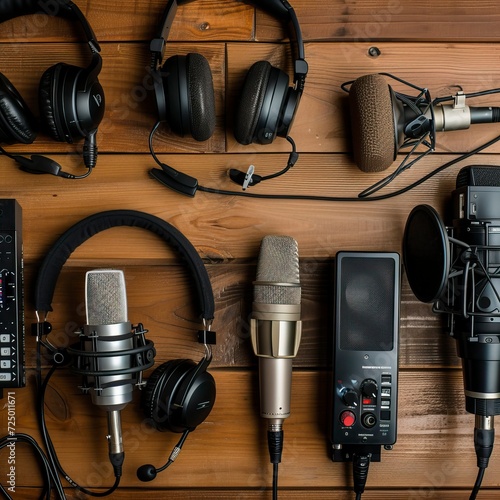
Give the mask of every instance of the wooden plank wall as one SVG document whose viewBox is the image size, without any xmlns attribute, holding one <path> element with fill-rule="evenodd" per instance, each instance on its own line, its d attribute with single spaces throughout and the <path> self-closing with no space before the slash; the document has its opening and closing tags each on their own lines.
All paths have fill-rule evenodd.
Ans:
<svg viewBox="0 0 500 500">
<path fill-rule="evenodd" d="M 0 157 L 0 198 L 16 198 L 23 208 L 26 309 L 26 325 L 34 321 L 32 294 L 39 263 L 58 236 L 74 223 L 91 214 L 108 209 L 138 209 L 170 221 L 190 239 L 206 263 L 215 293 L 217 342 L 211 372 L 217 381 L 218 399 L 208 419 L 190 436 L 177 462 L 148 486 L 138 481 L 134 471 L 143 463 L 163 464 L 179 436 L 150 430 L 139 407 L 139 396 L 122 412 L 126 455 L 122 483 L 112 498 L 269 499 L 272 476 L 266 445 L 265 424 L 259 417 L 256 361 L 249 342 L 248 325 L 259 242 L 266 234 L 287 234 L 298 240 L 302 275 L 304 333 L 293 376 L 292 415 L 285 423 L 285 446 L 280 473 L 281 498 L 352 499 L 350 467 L 331 462 L 328 443 L 328 392 L 332 301 L 331 274 L 335 253 L 340 250 L 401 251 L 402 232 L 408 213 L 417 203 L 430 203 L 444 216 L 459 168 L 467 164 L 498 164 L 499 145 L 447 170 L 403 196 L 371 203 L 265 200 L 199 193 L 192 200 L 168 190 L 150 178 L 147 171 L 155 165 L 148 152 L 148 134 L 157 117 L 148 77 L 149 45 L 165 0 L 77 0 L 102 45 L 104 63 L 100 79 L 106 93 L 106 113 L 98 135 L 100 154 L 96 170 L 87 180 L 75 181 L 23 173 L 5 156 Z M 494 1 L 445 0 L 441 2 L 386 0 L 292 0 L 303 30 L 310 72 L 292 133 L 301 156 L 295 167 L 283 177 L 252 188 L 255 193 L 302 194 L 354 196 L 382 175 L 361 173 L 352 162 L 346 96 L 340 88 L 341 82 L 374 72 L 389 72 L 430 89 L 433 96 L 448 94 L 461 85 L 467 93 L 500 86 L 500 6 Z M 440 319 L 415 299 L 403 275 L 398 442 L 392 451 L 383 452 L 382 462 L 372 464 L 364 499 L 467 499 L 477 473 L 472 439 L 473 417 L 465 412 L 460 369 L 453 342 L 444 335 Z M 201 184 L 220 189 L 234 189 L 225 172 L 254 163 L 259 173 L 271 173 L 283 167 L 290 145 L 280 138 L 269 146 L 240 146 L 232 136 L 232 114 L 247 67 L 262 58 L 286 69 L 291 64 L 287 33 L 276 19 L 247 5 L 231 1 L 202 0 L 179 8 L 167 48 L 167 55 L 198 51 L 206 56 L 213 70 L 217 119 L 215 135 L 204 144 L 175 136 L 163 125 L 154 143 L 162 160 L 198 178 Z M 174 358 L 200 358 L 203 350 L 195 343 L 196 315 L 190 279 L 176 257 L 158 238 L 143 231 L 119 228 L 96 236 L 74 252 L 58 280 L 54 302 L 52 342 L 64 346 L 74 325 L 83 323 L 84 273 L 89 268 L 112 266 L 126 270 L 130 320 L 144 323 L 157 347 L 157 363 Z M 107 457 L 105 414 L 77 389 L 79 380 L 65 368 L 56 373 L 48 390 L 46 418 L 61 462 L 75 481 L 96 490 L 112 483 Z M 37 85 L 43 70 L 59 61 L 85 65 L 87 56 L 76 28 L 65 20 L 26 16 L 0 24 L 2 72 L 11 79 L 32 109 L 37 110 Z M 497 125 L 476 126 L 473 130 L 439 134 L 436 151 L 396 180 L 389 191 L 408 185 L 461 152 L 470 150 L 500 133 Z M 40 438 L 34 411 L 35 339 L 27 335 L 28 387 L 15 390 L 17 430 Z M 46 152 L 60 161 L 66 170 L 80 172 L 78 146 L 56 143 L 42 132 L 32 146 L 7 145 L 8 152 Z M 18 445 L 15 498 L 39 498 L 41 482 L 39 469 L 29 450 Z M 479 498 L 498 498 L 500 452 L 495 450 Z M 476 99 L 476 105 L 500 105 L 500 96 Z M 5 483 L 7 463 L 5 450 L 0 456 L 0 481 Z M 0 415 L 3 435 L 8 425 L 5 398 Z M 378 47 L 380 56 L 370 57 L 369 47 Z M 68 486 L 67 498 L 81 498 Z"/>
</svg>

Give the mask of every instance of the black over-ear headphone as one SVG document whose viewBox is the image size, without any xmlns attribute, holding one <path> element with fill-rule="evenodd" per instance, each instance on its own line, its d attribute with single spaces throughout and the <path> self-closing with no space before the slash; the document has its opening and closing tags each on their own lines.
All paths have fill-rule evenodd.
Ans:
<svg viewBox="0 0 500 500">
<path fill-rule="evenodd" d="M 51 304 L 58 276 L 64 264 L 75 249 L 94 235 L 109 228 L 121 226 L 139 227 L 153 232 L 176 249 L 188 266 L 195 280 L 203 327 L 198 334 L 198 341 L 205 345 L 206 353 L 199 363 L 186 359 L 170 360 L 156 368 L 151 375 L 142 394 L 142 407 L 146 416 L 158 430 L 184 433 L 176 449 L 177 454 L 189 432 L 193 430 L 207 418 L 215 402 L 216 390 L 215 382 L 212 375 L 206 371 L 212 359 L 211 344 L 215 344 L 215 333 L 211 329 L 215 309 L 213 293 L 208 274 L 202 260 L 189 240 L 176 228 L 159 218 L 146 213 L 130 210 L 112 210 L 89 216 L 68 229 L 56 242 L 46 255 L 39 270 L 35 290 L 35 307 L 39 323 L 37 329 L 48 332 L 52 329 L 43 319 L 52 308 Z M 163 467 L 158 469 L 151 465 L 144 465 L 138 469 L 138 478 L 146 482 L 155 478 L 156 473 L 170 465 L 176 455 Z"/>
<path fill-rule="evenodd" d="M 173 131 L 182 135 L 191 134 L 196 140 L 207 140 L 215 130 L 215 104 L 211 72 L 207 60 L 199 54 L 193 53 L 183 56 L 172 56 L 162 65 L 166 42 L 178 6 L 193 0 L 169 0 L 161 19 L 159 30 L 149 46 L 152 56 L 152 73 L 159 119 L 150 135 L 150 151 L 162 170 L 152 168 L 151 175 L 170 188 L 193 197 L 198 187 L 197 180 L 160 162 L 153 151 L 152 140 L 154 133 L 161 122 L 167 121 Z M 247 145 L 251 143 L 270 144 L 278 136 L 286 138 L 294 147 L 284 171 L 264 177 L 253 174 L 253 168 L 246 173 L 231 168 L 229 174 L 231 179 L 245 188 L 268 178 L 274 178 L 290 169 L 298 158 L 293 141 L 288 135 L 302 95 L 308 69 L 300 27 L 294 10 L 286 0 L 255 0 L 250 3 L 269 12 L 281 20 L 290 21 L 294 29 L 297 53 L 294 64 L 294 85 L 289 87 L 289 76 L 283 71 L 273 66 L 267 61 L 259 61 L 253 64 L 246 76 L 234 119 L 234 137 L 240 144 Z"/>
<path fill-rule="evenodd" d="M 55 140 L 71 143 L 84 137 L 83 156 L 85 165 L 89 171 L 82 175 L 75 175 L 64 172 L 54 160 L 38 155 L 33 155 L 29 158 L 10 154 L 0 147 L 2 152 L 20 164 L 22 170 L 35 174 L 47 173 L 71 179 L 87 177 L 96 163 L 97 155 L 96 135 L 98 126 L 103 117 L 105 105 L 103 89 L 98 80 L 102 65 L 99 45 L 92 29 L 82 12 L 73 2 L 65 0 L 55 0 L 47 3 L 30 0 L 18 0 L 14 1 L 1 1 L 0 6 L 0 23 L 16 17 L 42 12 L 50 16 L 61 16 L 77 22 L 81 25 L 92 55 L 90 65 L 84 68 L 59 62 L 46 70 L 41 77 L 39 85 L 39 98 L 40 116 L 45 130 Z M 11 144 L 18 142 L 29 145 L 35 140 L 38 128 L 37 121 L 18 91 L 4 75 L 0 74 L 0 142 Z"/>
</svg>

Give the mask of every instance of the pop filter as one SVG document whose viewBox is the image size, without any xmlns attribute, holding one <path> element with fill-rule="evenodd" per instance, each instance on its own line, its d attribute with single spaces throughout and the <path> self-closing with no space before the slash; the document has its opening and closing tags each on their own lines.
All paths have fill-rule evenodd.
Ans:
<svg viewBox="0 0 500 500">
<path fill-rule="evenodd" d="M 403 259 L 408 281 L 413 292 L 420 301 L 427 303 L 434 302 L 441 297 L 447 284 L 450 266 L 450 244 L 445 226 L 434 208 L 428 205 L 418 205 L 412 210 L 407 219 L 403 240 Z"/>
</svg>

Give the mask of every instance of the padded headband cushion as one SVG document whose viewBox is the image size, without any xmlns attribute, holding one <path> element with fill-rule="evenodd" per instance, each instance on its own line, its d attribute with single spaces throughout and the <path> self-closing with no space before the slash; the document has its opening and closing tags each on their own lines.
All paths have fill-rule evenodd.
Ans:
<svg viewBox="0 0 500 500">
<path fill-rule="evenodd" d="M 114 210 L 97 213 L 86 218 L 71 227 L 60 237 L 49 251 L 43 261 L 38 274 L 35 290 L 35 310 L 47 312 L 53 310 L 51 304 L 58 276 L 64 264 L 75 249 L 94 235 L 109 228 L 121 226 L 139 227 L 151 231 L 159 236 L 176 249 L 185 260 L 194 276 L 200 304 L 202 318 L 209 320 L 213 319 L 215 310 L 213 293 L 208 275 L 202 260 L 189 240 L 177 229 L 165 221 L 155 216 L 142 212 L 131 210 Z"/>
</svg>

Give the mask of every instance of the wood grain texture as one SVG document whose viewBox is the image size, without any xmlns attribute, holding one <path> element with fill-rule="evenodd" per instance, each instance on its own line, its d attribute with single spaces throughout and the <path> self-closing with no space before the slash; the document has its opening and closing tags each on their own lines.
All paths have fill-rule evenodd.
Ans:
<svg viewBox="0 0 500 500">
<path fill-rule="evenodd" d="M 419 0 L 410 3 L 398 0 L 372 0 L 360 2 L 353 0 L 342 1 L 318 0 L 312 9 L 309 0 L 295 0 L 293 6 L 299 18 L 304 40 L 327 40 L 348 41 L 352 44 L 378 40 L 431 41 L 451 41 L 459 39 L 466 41 L 498 41 L 498 33 L 494 25 L 500 16 L 499 4 L 493 1 L 483 1 L 480 9 L 465 0 L 454 1 L 448 0 L 431 5 L 426 0 Z M 273 40 L 288 36 L 283 24 L 264 12 L 257 10 L 257 29 L 256 36 L 258 40 Z"/>
<path fill-rule="evenodd" d="M 178 358 L 202 357 L 203 349 L 195 345 L 196 332 L 201 326 L 198 318 L 199 308 L 193 284 L 186 267 L 173 262 L 167 265 L 156 265 L 149 267 L 143 265 L 123 267 L 126 279 L 129 319 L 135 324 L 141 322 L 149 331 L 148 337 L 155 342 L 158 363 L 173 357 Z M 256 275 L 255 263 L 243 264 L 207 264 L 207 269 L 213 285 L 216 304 L 216 314 L 213 327 L 218 336 L 218 345 L 214 347 L 214 367 L 253 368 L 257 364 L 250 345 L 249 321 L 253 296 L 252 283 Z M 321 367 L 325 369 L 329 366 L 333 327 L 332 304 L 333 259 L 319 262 L 303 259 L 301 265 L 303 339 L 294 366 L 305 368 Z M 429 305 L 417 302 L 404 278 L 402 295 L 400 338 L 400 368 L 420 369 L 458 366 L 454 342 L 443 333 L 444 321 L 432 313 Z M 86 268 L 70 267 L 61 273 L 52 304 L 54 311 L 48 316 L 54 330 L 49 338 L 54 345 L 64 347 L 76 341 L 75 330 L 85 323 L 84 288 Z M 28 325 L 36 321 L 32 305 L 35 276 L 31 267 L 26 274 L 27 311 L 26 320 Z M 35 368 L 35 338 L 28 337 L 27 342 L 28 366 Z"/>
<path fill-rule="evenodd" d="M 364 174 L 353 163 L 347 96 L 340 84 L 369 73 L 388 72 L 429 89 L 433 97 L 453 94 L 460 85 L 466 93 L 500 87 L 498 64 L 500 6 L 491 0 L 475 4 L 461 0 L 439 2 L 300 0 L 292 1 L 302 27 L 309 67 L 305 90 L 292 130 L 300 159 L 285 176 L 254 186 L 249 194 L 319 196 L 323 200 L 246 198 L 226 174 L 231 167 L 245 171 L 251 163 L 262 176 L 283 169 L 291 146 L 281 137 L 268 146 L 238 144 L 233 137 L 234 113 L 249 66 L 263 59 L 291 74 L 293 61 L 288 32 L 278 19 L 243 2 L 203 0 L 178 8 L 164 57 L 196 51 L 206 56 L 212 70 L 216 107 L 216 131 L 207 143 L 174 135 L 164 123 L 153 140 L 160 160 L 197 178 L 203 187 L 237 192 L 231 196 L 198 192 L 193 199 L 179 195 L 151 179 L 148 170 L 157 166 L 149 154 L 148 135 L 157 118 L 149 67 L 149 43 L 166 2 L 162 0 L 80 0 L 78 4 L 91 23 L 102 46 L 103 68 L 100 77 L 106 96 L 106 113 L 98 132 L 99 158 L 93 174 L 83 182 L 24 174 L 6 156 L 0 156 L 0 198 L 16 198 L 23 208 L 28 387 L 13 390 L 16 402 L 16 430 L 40 437 L 35 411 L 36 341 L 28 332 L 35 317 L 33 295 L 40 263 L 57 238 L 72 225 L 95 212 L 114 209 L 142 210 L 168 221 L 188 237 L 205 263 L 213 287 L 216 306 L 214 327 L 218 335 L 211 372 L 217 381 L 217 402 L 208 419 L 190 436 L 175 464 L 149 485 L 136 480 L 135 469 L 146 462 L 162 465 L 180 436 L 152 431 L 140 409 L 140 392 L 122 413 L 126 459 L 122 483 L 112 499 L 270 499 L 272 475 L 263 421 L 259 416 L 257 362 L 249 342 L 249 320 L 260 240 L 267 234 L 293 235 L 299 245 L 304 332 L 293 376 L 292 415 L 285 423 L 285 448 L 280 471 L 280 499 L 353 499 L 350 466 L 331 462 L 328 436 L 332 329 L 332 272 L 336 253 L 341 250 L 401 251 L 402 234 L 408 214 L 417 203 L 432 204 L 448 223 L 450 198 L 459 168 L 469 164 L 499 165 L 499 144 L 440 173 L 403 195 L 376 201 L 341 201 L 337 198 L 354 197 L 381 178 L 381 174 Z M 477 470 L 472 438 L 474 417 L 465 412 L 460 365 L 454 341 L 446 335 L 444 320 L 415 298 L 402 272 L 398 440 L 392 451 L 384 451 L 381 463 L 372 463 L 363 500 L 467 499 Z M 71 255 L 58 280 L 53 302 L 51 343 L 63 347 L 74 340 L 74 330 L 84 322 L 84 272 L 92 268 L 111 267 L 125 270 L 130 320 L 144 323 L 157 349 L 156 364 L 179 358 L 200 359 L 204 350 L 194 342 L 199 323 L 193 281 L 176 253 L 157 237 L 141 229 L 115 228 L 93 237 Z M 73 479 L 101 492 L 112 480 L 107 454 L 105 414 L 78 390 L 79 379 L 66 368 L 57 371 L 47 391 L 47 421 L 60 459 Z M 89 55 L 78 30 L 67 20 L 27 15 L 1 24 L 2 72 L 11 79 L 32 110 L 38 115 L 38 83 L 44 70 L 59 61 L 85 66 Z M 381 194 L 397 192 L 454 158 L 500 135 L 499 125 L 476 125 L 469 130 L 438 134 L 436 151 L 394 180 Z M 44 153 L 58 160 L 66 172 L 81 173 L 81 142 L 71 145 L 55 142 L 42 129 L 33 145 L 5 145 L 10 153 Z M 16 500 L 40 498 L 42 479 L 39 465 L 27 447 L 16 446 Z M 499 496 L 500 452 L 494 450 L 479 498 L 493 499 Z M 469 100 L 471 105 L 500 105 L 499 94 Z M 0 405 L 0 434 L 7 432 L 8 408 L 5 397 Z M 0 452 L 0 482 L 4 485 L 8 465 L 5 450 Z M 67 499 L 83 498 L 68 486 Z M 397 91 L 409 91 L 402 84 L 388 81 Z M 377 46 L 380 56 L 369 57 L 369 48 Z M 394 172 L 402 153 L 384 175 Z M 51 360 L 42 358 L 45 372 Z"/>
<path fill-rule="evenodd" d="M 433 488 L 439 480 L 439 488 L 467 488 L 474 476 L 474 453 L 470 445 L 472 416 L 464 414 L 460 371 L 456 370 L 428 371 L 402 371 L 399 391 L 400 419 L 397 443 L 392 451 L 384 452 L 381 463 L 372 463 L 373 484 L 388 484 L 405 492 L 422 487 Z M 188 439 L 179 458 L 168 472 L 157 477 L 154 487 L 181 488 L 189 475 L 189 487 L 256 489 L 268 487 L 271 473 L 265 443 L 265 423 L 259 418 L 255 387 L 258 383 L 256 372 L 212 369 L 218 388 L 217 402 L 209 417 Z M 293 377 L 292 414 L 286 423 L 286 437 L 279 482 L 285 490 L 297 488 L 347 488 L 351 484 L 349 467 L 331 462 L 328 446 L 328 416 L 329 372 L 296 370 Z M 90 404 L 88 395 L 82 395 L 77 388 L 79 379 L 64 370 L 53 377 L 47 396 L 47 424 L 61 463 L 70 477 L 83 485 L 107 486 L 112 480 L 112 474 L 107 464 L 106 419 L 102 411 Z M 163 462 L 179 436 L 167 432 L 159 434 L 150 427 L 140 408 L 140 397 L 136 397 L 122 412 L 123 432 L 127 454 L 122 482 L 123 486 L 137 487 L 142 484 L 135 478 L 135 469 L 145 461 L 158 464 Z M 37 427 L 33 417 L 33 396 L 27 389 L 16 393 L 18 409 L 17 422 L 32 433 Z M 19 467 L 19 484 L 37 485 L 36 480 L 26 467 Z M 426 402 L 414 395 L 423 393 L 432 394 L 432 411 Z M 485 477 L 485 486 L 498 486 L 495 473 Z M 19 458 L 28 460 L 28 451 L 20 446 L 18 450 Z M 492 457 L 491 471 L 498 466 L 498 457 Z M 75 461 L 74 445 L 79 447 L 79 460 Z M 89 434 L 96 438 L 79 444 Z M 393 474 L 396 467 L 400 474 Z"/>
</svg>

